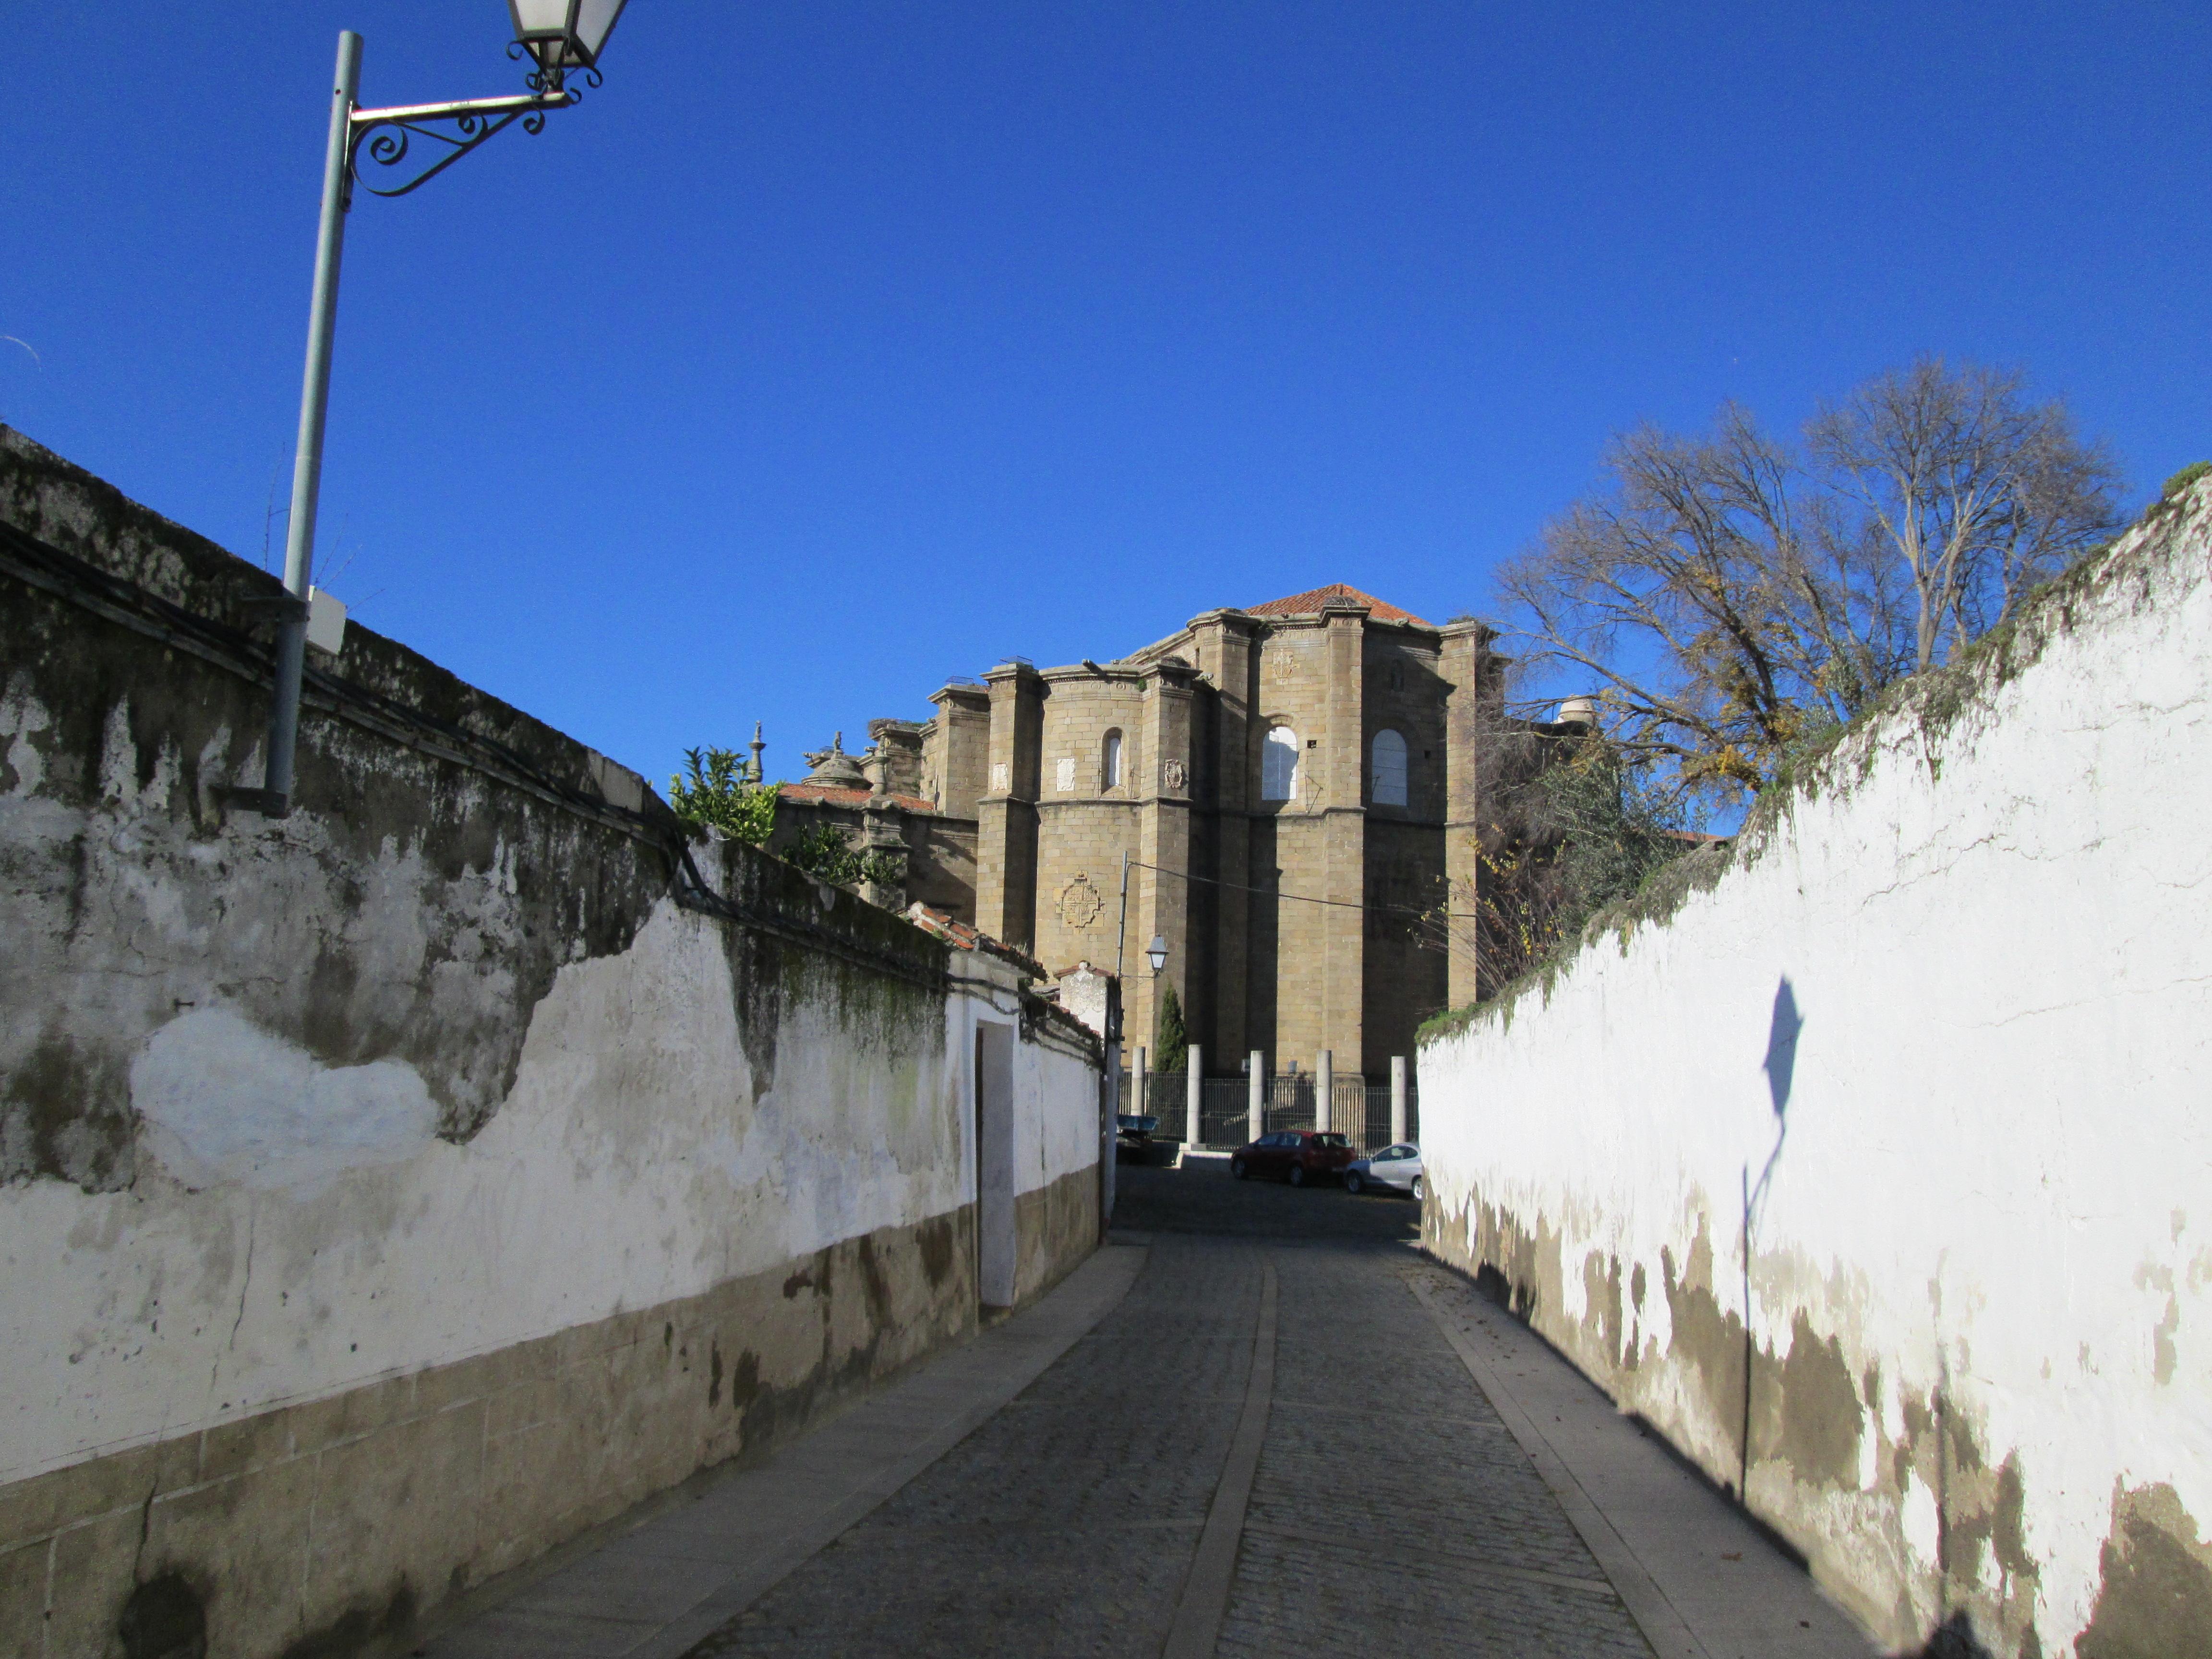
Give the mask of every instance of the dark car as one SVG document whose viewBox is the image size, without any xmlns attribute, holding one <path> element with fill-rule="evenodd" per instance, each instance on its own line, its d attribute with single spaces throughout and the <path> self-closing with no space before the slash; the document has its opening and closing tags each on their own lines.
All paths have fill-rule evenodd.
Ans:
<svg viewBox="0 0 2212 1659">
<path fill-rule="evenodd" d="M 1296 1187 L 1327 1178 L 1338 1178 L 1357 1155 L 1344 1134 L 1313 1130 L 1289 1130 L 1266 1134 L 1240 1149 L 1231 1158 L 1231 1174 L 1240 1180 L 1254 1176 L 1278 1176 Z"/>
<path fill-rule="evenodd" d="M 1154 1135 L 1160 1126 L 1158 1115 L 1117 1114 L 1116 1162 L 1149 1162 Z"/>
</svg>

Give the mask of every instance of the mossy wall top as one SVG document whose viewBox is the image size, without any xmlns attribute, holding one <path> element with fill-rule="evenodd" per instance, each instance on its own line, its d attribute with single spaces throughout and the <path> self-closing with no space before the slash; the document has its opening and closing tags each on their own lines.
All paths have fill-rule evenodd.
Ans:
<svg viewBox="0 0 2212 1659">
<path fill-rule="evenodd" d="M 0 1483 L 102 1450 L 509 1345 L 704 1290 L 847 1240 L 959 1212 L 974 1192 L 966 1062 L 975 1010 L 947 988 L 947 948 L 915 928 L 743 847 L 691 844 L 635 775 L 367 629 L 349 628 L 342 656 L 313 663 L 293 814 L 280 821 L 233 809 L 226 787 L 259 784 L 275 581 L 9 431 L 0 429 L 0 1254 L 20 1274 L 0 1316 Z"/>
</svg>

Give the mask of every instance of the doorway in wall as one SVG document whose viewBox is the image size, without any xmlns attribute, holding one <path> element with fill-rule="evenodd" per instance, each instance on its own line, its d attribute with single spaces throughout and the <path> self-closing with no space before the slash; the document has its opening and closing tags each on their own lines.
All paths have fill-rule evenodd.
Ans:
<svg viewBox="0 0 2212 1659">
<path fill-rule="evenodd" d="M 979 1022 L 975 1032 L 975 1131 L 977 1278 L 979 1300 L 985 1309 L 1010 1308 L 1015 1299 L 1016 1244 L 1014 1192 L 1013 1090 L 1014 1031 L 1012 1026 Z"/>
</svg>

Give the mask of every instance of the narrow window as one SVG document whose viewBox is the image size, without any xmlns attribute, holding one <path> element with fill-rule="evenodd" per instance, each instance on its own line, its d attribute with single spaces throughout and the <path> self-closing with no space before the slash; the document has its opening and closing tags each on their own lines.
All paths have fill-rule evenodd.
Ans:
<svg viewBox="0 0 2212 1659">
<path fill-rule="evenodd" d="M 1299 741 L 1294 731 L 1285 726 L 1274 726 L 1267 734 L 1263 751 L 1261 799 L 1265 800 L 1285 801 L 1297 799 L 1300 750 Z"/>
<path fill-rule="evenodd" d="M 1385 729 L 1376 733 L 1372 744 L 1371 778 L 1371 800 L 1375 805 L 1404 806 L 1407 802 L 1407 747 L 1403 736 L 1393 730 Z"/>
<path fill-rule="evenodd" d="M 1100 774 L 1102 789 L 1109 790 L 1118 787 L 1121 781 L 1121 756 L 1122 735 L 1117 729 L 1105 733 L 1103 744 Z"/>
</svg>

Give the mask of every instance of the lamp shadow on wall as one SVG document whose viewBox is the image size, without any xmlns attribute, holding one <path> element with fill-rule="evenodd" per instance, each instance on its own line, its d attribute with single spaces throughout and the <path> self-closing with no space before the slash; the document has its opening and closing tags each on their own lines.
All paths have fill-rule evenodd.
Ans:
<svg viewBox="0 0 2212 1659">
<path fill-rule="evenodd" d="M 1761 1067 L 1766 1075 L 1776 1129 L 1776 1139 L 1753 1192 L 1754 1203 L 1764 1196 L 1782 1151 L 1787 1127 L 1787 1110 L 1794 1084 L 1794 1074 L 1800 1036 L 1806 1023 L 1800 1011 L 1791 981 L 1786 975 L 1780 977 L 1773 1000 L 1767 1048 Z"/>
<path fill-rule="evenodd" d="M 1765 1073 L 1775 1125 L 1775 1139 L 1755 1185 L 1750 1179 L 1748 1162 L 1743 1166 L 1741 1234 L 1743 1332 L 1742 1419 L 1740 1427 L 1740 1466 L 1736 1492 L 1739 1502 L 1747 1504 L 1755 1343 L 1753 1315 L 1751 1274 L 1754 1218 L 1768 1191 L 1786 1139 L 1789 1106 L 1800 1038 L 1806 1024 L 1789 976 L 1780 975 L 1772 1001 L 1768 1042 L 1761 1068 Z"/>
</svg>

